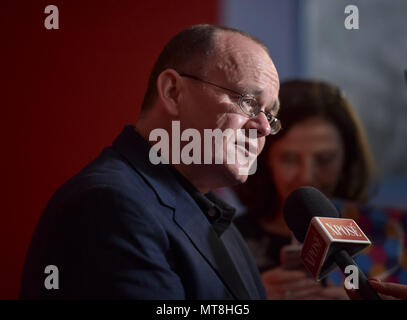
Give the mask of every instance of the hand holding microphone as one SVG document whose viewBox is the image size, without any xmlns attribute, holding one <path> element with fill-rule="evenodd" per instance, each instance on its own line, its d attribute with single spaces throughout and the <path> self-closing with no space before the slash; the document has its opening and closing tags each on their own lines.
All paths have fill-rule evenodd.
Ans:
<svg viewBox="0 0 407 320">
<path fill-rule="evenodd" d="M 268 300 L 305 300 L 314 299 L 323 293 L 323 288 L 320 284 L 309 277 L 305 271 L 299 270 L 287 270 L 281 267 L 277 267 L 266 271 L 261 274 L 262 281 L 266 290 Z"/>
<path fill-rule="evenodd" d="M 386 300 L 407 300 L 407 285 L 397 283 L 380 281 L 375 279 L 369 279 L 369 284 L 378 292 L 381 299 Z M 350 290 L 346 290 L 348 297 L 353 300 L 361 300 L 360 296 L 357 294 L 356 290 L 352 289 Z"/>
<path fill-rule="evenodd" d="M 352 266 L 357 269 L 359 283 L 359 287 L 356 291 L 362 299 L 369 300 L 380 300 L 379 296 L 369 283 L 365 275 L 357 266 L 352 257 L 357 252 L 370 245 L 370 241 L 352 219 L 340 219 L 339 214 L 331 202 L 319 191 L 312 187 L 301 187 L 290 194 L 285 203 L 284 208 L 284 216 L 288 226 L 294 234 L 297 240 L 304 243 L 301 255 L 304 264 L 316 280 L 321 280 L 333 270 L 337 265 L 345 273 L 349 272 L 347 267 Z"/>
</svg>

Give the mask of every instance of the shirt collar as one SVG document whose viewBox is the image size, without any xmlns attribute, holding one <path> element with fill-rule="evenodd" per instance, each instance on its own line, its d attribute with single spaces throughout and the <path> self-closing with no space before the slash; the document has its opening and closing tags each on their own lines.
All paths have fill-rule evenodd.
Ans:
<svg viewBox="0 0 407 320">
<path fill-rule="evenodd" d="M 219 236 L 229 227 L 234 216 L 235 215 L 236 209 L 225 202 L 224 202 L 215 192 L 211 191 L 203 196 L 207 201 L 208 205 L 211 204 L 211 208 L 209 210 L 207 215 L 210 215 L 210 213 L 215 213 L 212 218 L 211 215 L 210 222 L 212 219 L 212 224 L 215 230 Z"/>
<path fill-rule="evenodd" d="M 180 183 L 184 187 L 194 200 L 201 209 L 214 229 L 218 236 L 221 236 L 225 230 L 229 227 L 233 218 L 235 214 L 236 209 L 225 202 L 213 191 L 203 194 L 197 189 L 180 173 L 174 168 L 175 175 Z"/>
</svg>

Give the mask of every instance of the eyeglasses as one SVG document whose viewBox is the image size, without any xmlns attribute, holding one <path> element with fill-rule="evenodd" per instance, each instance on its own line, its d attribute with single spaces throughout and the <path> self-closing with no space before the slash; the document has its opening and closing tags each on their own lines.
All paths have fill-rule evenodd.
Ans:
<svg viewBox="0 0 407 320">
<path fill-rule="evenodd" d="M 214 83 L 204 80 L 192 75 L 181 73 L 180 76 L 190 78 L 216 87 L 231 92 L 240 96 L 238 101 L 238 105 L 242 112 L 249 117 L 253 117 L 257 116 L 260 112 L 264 113 L 270 126 L 271 130 L 270 134 L 274 135 L 278 133 L 282 128 L 280 120 L 273 115 L 269 112 L 262 110 L 260 105 L 257 101 L 254 96 L 247 94 L 243 94 L 228 88 L 223 87 Z"/>
</svg>

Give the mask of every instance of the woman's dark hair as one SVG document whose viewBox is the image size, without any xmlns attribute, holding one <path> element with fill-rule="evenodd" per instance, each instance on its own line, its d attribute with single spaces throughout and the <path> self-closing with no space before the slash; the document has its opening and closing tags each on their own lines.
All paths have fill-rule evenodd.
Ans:
<svg viewBox="0 0 407 320">
<path fill-rule="evenodd" d="M 367 200 L 367 188 L 373 174 L 373 164 L 367 141 L 360 123 L 352 107 L 338 88 L 325 82 L 306 80 L 293 80 L 282 83 L 279 95 L 281 109 L 278 116 L 282 123 L 283 129 L 276 135 L 267 137 L 264 149 L 257 160 L 257 170 L 255 174 L 248 177 L 246 182 L 236 187 L 235 190 L 240 200 L 248 209 L 249 214 L 256 215 L 269 214 L 277 209 L 280 204 L 269 166 L 269 150 L 272 144 L 283 137 L 294 125 L 312 117 L 320 117 L 334 124 L 342 137 L 344 148 L 344 164 L 336 188 L 333 193 L 333 197 L 351 200 L 362 201 Z"/>
</svg>

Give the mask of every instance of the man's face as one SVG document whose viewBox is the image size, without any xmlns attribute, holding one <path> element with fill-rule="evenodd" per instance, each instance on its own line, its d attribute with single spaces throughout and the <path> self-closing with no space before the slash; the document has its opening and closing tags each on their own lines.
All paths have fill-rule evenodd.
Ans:
<svg viewBox="0 0 407 320">
<path fill-rule="evenodd" d="M 196 128 L 204 138 L 204 129 L 219 129 L 223 132 L 229 131 L 230 134 L 225 135 L 222 142 L 223 163 L 218 165 L 214 164 L 199 167 L 203 174 L 210 174 L 215 183 L 214 187 L 226 186 L 244 182 L 247 178 L 247 174 L 242 174 L 240 169 L 247 168 L 252 163 L 263 148 L 266 135 L 270 134 L 270 127 L 265 115 L 261 113 L 254 117 L 250 117 L 242 112 L 238 105 L 239 95 L 189 78 L 184 78 L 186 91 L 185 98 L 180 115 L 181 129 Z M 223 32 L 216 35 L 217 50 L 209 60 L 206 75 L 195 75 L 205 80 L 241 93 L 253 95 L 264 110 L 270 111 L 276 116 L 276 110 L 272 110 L 278 100 L 279 82 L 277 72 L 269 56 L 259 44 L 241 35 L 229 32 Z M 246 147 L 238 146 L 235 137 L 240 128 L 246 136 Z M 249 129 L 257 130 L 255 138 L 249 142 Z M 232 163 L 228 163 L 227 158 L 233 152 L 237 156 Z M 215 141 L 212 145 L 213 164 L 215 162 Z M 238 159 L 249 158 L 249 163 L 243 163 Z M 202 144 L 202 154 L 204 150 L 204 144 Z M 252 152 L 255 145 L 256 149 Z"/>
</svg>

